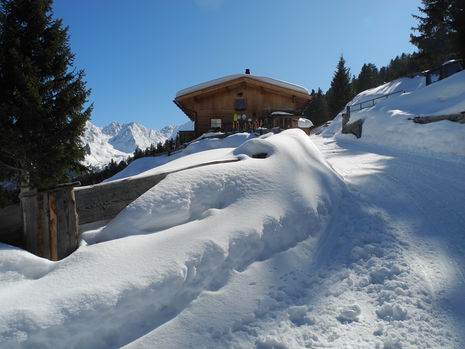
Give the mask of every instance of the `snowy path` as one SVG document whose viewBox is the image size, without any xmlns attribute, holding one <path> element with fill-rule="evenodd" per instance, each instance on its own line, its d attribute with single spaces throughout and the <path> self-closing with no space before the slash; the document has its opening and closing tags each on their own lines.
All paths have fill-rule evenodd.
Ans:
<svg viewBox="0 0 465 349">
<path fill-rule="evenodd" d="M 465 284 L 463 276 L 465 261 L 461 253 L 465 248 L 465 214 L 463 207 L 465 200 L 465 188 L 461 174 L 465 173 L 465 165 L 402 154 L 373 153 L 373 146 L 367 149 L 355 142 L 349 142 L 340 147 L 335 143 L 315 136 L 314 141 L 334 168 L 344 177 L 349 189 L 342 198 L 334 220 L 320 240 L 311 238 L 286 251 L 271 256 L 267 260 L 254 262 L 242 271 L 232 271 L 229 282 L 220 290 L 203 292 L 177 316 L 128 346 L 131 347 L 153 347 L 155 342 L 157 348 L 203 347 L 311 348 L 464 348 L 465 318 L 464 294 Z"/>
<path fill-rule="evenodd" d="M 465 248 L 465 186 L 463 180 L 465 164 L 394 152 L 356 141 L 342 141 L 312 136 L 313 144 L 302 131 L 290 130 L 277 135 L 252 139 L 235 148 L 211 151 L 189 157 L 185 161 L 203 160 L 204 156 L 216 157 L 224 152 L 239 157 L 241 161 L 196 168 L 171 174 L 135 201 L 101 230 L 87 233 L 97 238 L 60 262 L 51 262 L 6 245 L 0 245 L 0 348 L 70 347 L 109 348 L 125 346 L 129 348 L 383 348 L 465 348 L 465 261 L 463 255 Z M 268 153 L 268 158 L 252 158 L 257 153 Z M 184 165 L 180 160 L 172 165 Z"/>
<path fill-rule="evenodd" d="M 328 142 L 320 138 L 313 138 L 333 166 L 344 178 L 355 201 L 343 203 L 341 218 L 329 233 L 336 234 L 330 241 L 341 241 L 347 248 L 338 250 L 338 256 L 330 255 L 329 264 L 351 262 L 345 270 L 355 277 L 353 290 L 343 292 L 356 297 L 361 290 L 360 296 L 370 295 L 369 303 L 377 318 L 373 323 L 380 327 L 375 332 L 384 342 L 384 347 L 454 347 L 463 348 L 465 328 L 465 281 L 463 275 L 465 264 L 463 253 L 465 246 L 465 185 L 463 181 L 464 164 L 454 163 L 408 154 L 387 153 L 380 148 L 363 146 L 356 142 L 343 143 L 341 148 L 332 141 Z M 364 282 L 362 274 L 368 274 L 369 279 Z"/>
</svg>

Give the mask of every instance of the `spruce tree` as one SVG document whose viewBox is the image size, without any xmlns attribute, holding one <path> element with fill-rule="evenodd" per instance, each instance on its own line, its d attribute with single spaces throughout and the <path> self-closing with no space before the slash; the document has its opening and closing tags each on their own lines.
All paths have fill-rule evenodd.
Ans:
<svg viewBox="0 0 465 349">
<path fill-rule="evenodd" d="M 419 9 L 425 16 L 412 15 L 420 22 L 418 26 L 411 29 L 419 32 L 419 35 L 410 34 L 410 39 L 411 43 L 418 47 L 420 63 L 425 68 L 440 64 L 446 60 L 453 58 L 459 58 L 464 45 L 459 36 L 458 30 L 463 30 L 464 24 L 459 22 L 463 20 L 464 4 L 464 0 L 422 0 L 423 8 L 419 7 Z"/>
<path fill-rule="evenodd" d="M 86 89 L 83 70 L 74 70 L 73 65 L 74 57 L 70 50 L 67 30 L 59 19 L 53 19 L 52 0 L 0 0 L 0 164 L 3 168 L 18 174 L 22 187 L 27 188 L 32 187 L 41 188 L 54 185 L 66 179 L 71 170 L 78 168 L 78 162 L 85 154 L 79 139 L 90 116 L 92 106 L 84 107 L 91 90 Z"/>
<path fill-rule="evenodd" d="M 454 53 L 456 54 L 456 58 L 460 58 L 465 59 L 465 0 L 452 0 L 451 13 L 451 39 L 452 45 L 454 49 Z"/>
<path fill-rule="evenodd" d="M 144 151 L 143 151 L 138 147 L 140 146 L 136 146 L 136 148 L 134 152 L 133 153 L 133 158 L 135 159 L 142 158 L 144 155 Z"/>
<path fill-rule="evenodd" d="M 345 106 L 353 97 L 353 92 L 352 87 L 350 81 L 350 69 L 345 67 L 345 61 L 342 55 L 341 55 L 329 89 L 327 93 L 327 99 L 330 117 L 331 119 L 335 117 Z"/>
<path fill-rule="evenodd" d="M 304 114 L 310 119 L 315 126 L 318 126 L 323 124 L 329 120 L 329 115 L 327 102 L 326 97 L 323 93 L 321 89 L 319 88 L 316 94 L 313 89 L 311 94 L 312 98 L 309 103 L 306 109 Z"/>
<path fill-rule="evenodd" d="M 418 59 L 417 54 L 407 54 L 403 53 L 399 56 L 394 57 L 396 58 L 390 60 L 388 66 L 380 68 L 378 74 L 380 83 L 391 81 L 397 79 L 401 77 L 409 76 L 410 74 L 417 73 L 425 69 L 424 65 L 420 65 Z"/>
<path fill-rule="evenodd" d="M 377 86 L 381 83 L 377 67 L 373 63 L 369 63 L 363 65 L 359 74 L 357 78 L 353 82 L 353 87 L 356 94 L 366 90 Z"/>
</svg>

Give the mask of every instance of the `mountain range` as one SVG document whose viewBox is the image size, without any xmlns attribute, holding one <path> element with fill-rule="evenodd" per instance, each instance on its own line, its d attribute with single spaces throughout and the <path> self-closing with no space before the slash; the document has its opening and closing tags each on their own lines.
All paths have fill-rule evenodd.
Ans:
<svg viewBox="0 0 465 349">
<path fill-rule="evenodd" d="M 193 125 L 190 121 L 182 125 L 169 125 L 159 130 L 150 129 L 137 122 L 123 123 L 113 122 L 104 127 L 99 127 L 88 121 L 86 127 L 84 134 L 81 138 L 87 152 L 83 164 L 94 169 L 101 169 L 112 160 L 118 162 L 125 159 L 133 154 L 134 150 L 138 147 L 143 150 L 152 144 L 163 143 L 168 139 L 175 138 L 179 130 L 183 130 L 192 129 Z"/>
</svg>

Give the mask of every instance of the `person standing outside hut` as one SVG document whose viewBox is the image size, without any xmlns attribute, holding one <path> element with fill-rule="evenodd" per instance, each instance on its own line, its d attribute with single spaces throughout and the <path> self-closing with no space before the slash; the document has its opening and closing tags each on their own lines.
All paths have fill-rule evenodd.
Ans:
<svg viewBox="0 0 465 349">
<path fill-rule="evenodd" d="M 236 130 L 236 132 L 239 128 L 239 123 L 238 118 L 239 118 L 237 114 L 238 113 L 234 113 L 233 118 L 233 130 Z"/>
<path fill-rule="evenodd" d="M 259 126 L 258 125 L 258 120 L 256 114 L 256 112 L 253 112 L 252 117 L 252 131 L 256 131 L 257 130 Z"/>
<path fill-rule="evenodd" d="M 242 114 L 241 116 L 242 122 L 242 129 L 243 131 L 246 130 L 247 118 L 246 114 Z"/>
</svg>

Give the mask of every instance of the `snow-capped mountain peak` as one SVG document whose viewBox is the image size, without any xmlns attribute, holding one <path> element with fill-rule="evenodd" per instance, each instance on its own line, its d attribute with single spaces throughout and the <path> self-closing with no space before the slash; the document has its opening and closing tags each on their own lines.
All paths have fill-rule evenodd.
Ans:
<svg viewBox="0 0 465 349">
<path fill-rule="evenodd" d="M 117 135 L 121 130 L 123 128 L 123 124 L 118 122 L 111 122 L 110 124 L 102 128 L 102 131 L 103 133 L 112 137 Z"/>
</svg>

